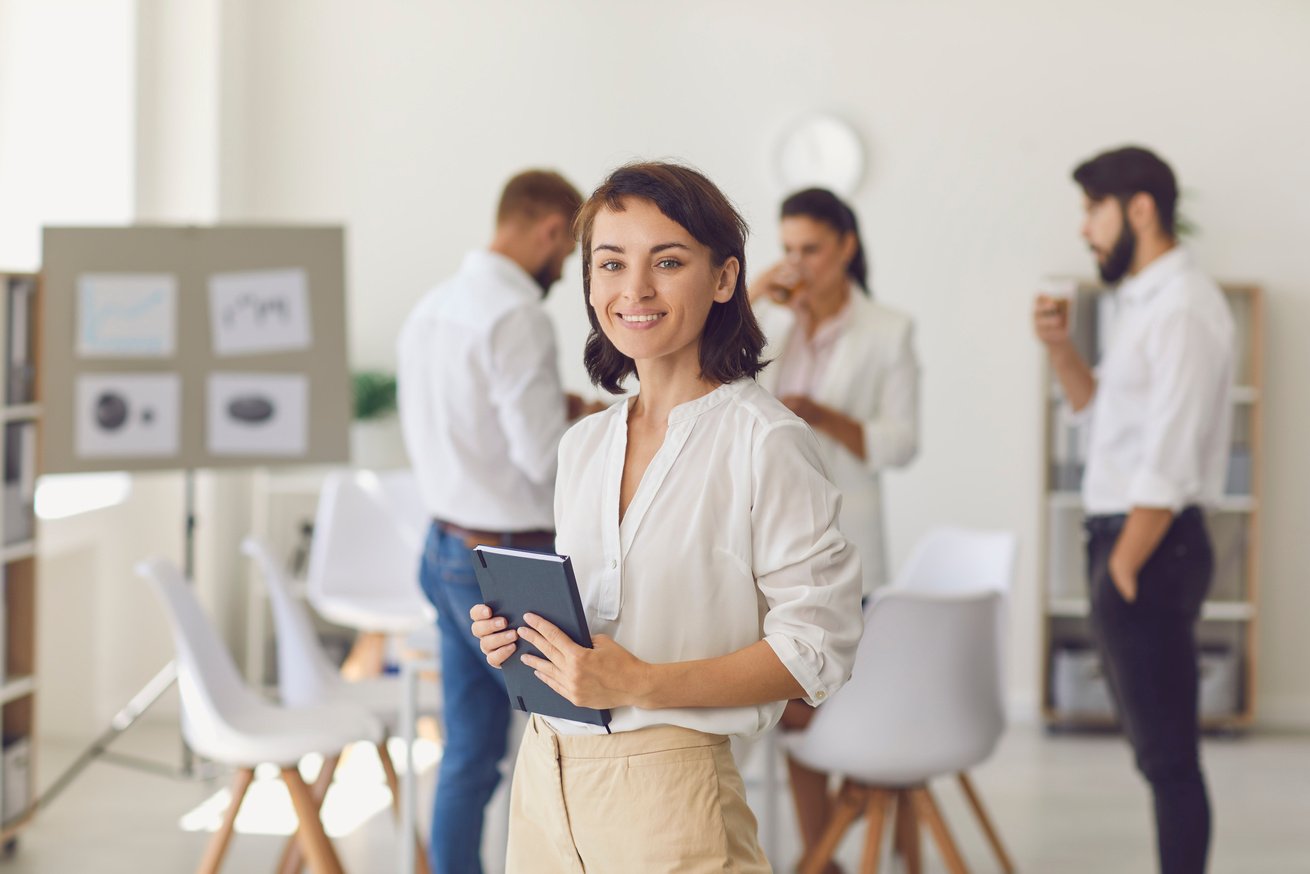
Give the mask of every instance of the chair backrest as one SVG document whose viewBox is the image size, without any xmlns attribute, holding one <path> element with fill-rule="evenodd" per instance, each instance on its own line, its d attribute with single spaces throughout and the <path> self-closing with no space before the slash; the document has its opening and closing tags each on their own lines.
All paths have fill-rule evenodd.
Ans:
<svg viewBox="0 0 1310 874">
<path fill-rule="evenodd" d="M 866 612 L 866 626 L 849 683 L 819 708 L 810 726 L 794 745 L 793 753 L 802 763 L 876 784 L 905 785 L 969 768 L 989 756 L 1004 729 L 1004 720 L 997 689 L 997 626 L 995 619 L 1000 593 L 988 590 L 965 594 L 944 594 L 889 588 L 876 593 Z"/>
<path fill-rule="evenodd" d="M 345 596 L 400 601 L 413 600 L 415 614 L 420 616 L 429 609 L 418 583 L 418 567 L 429 520 L 423 508 L 416 479 L 409 470 L 376 473 L 369 471 L 341 471 L 330 474 L 323 484 L 315 520 L 314 532 L 307 570 L 308 596 L 315 605 L 321 597 Z"/>
<path fill-rule="evenodd" d="M 981 530 L 950 526 L 943 526 L 931 530 L 920 539 L 894 581 L 895 586 L 919 591 L 960 592 L 987 589 L 1008 592 L 1013 582 L 1017 551 L 1017 537 L 1013 532 Z"/>
<path fill-rule="evenodd" d="M 188 744 L 201 755 L 224 762 L 233 723 L 240 721 L 242 712 L 259 710 L 266 705 L 245 684 L 230 653 L 200 604 L 192 587 L 173 562 L 157 558 L 139 562 L 135 571 L 150 583 L 166 612 L 175 648 L 179 687 L 182 705 L 182 729 Z"/>
<path fill-rule="evenodd" d="M 290 583 L 265 542 L 255 536 L 247 536 L 242 543 L 242 550 L 258 567 L 269 597 L 275 628 L 280 700 L 287 706 L 306 706 L 323 702 L 340 679 L 320 643 L 309 610 L 293 594 Z"/>
</svg>

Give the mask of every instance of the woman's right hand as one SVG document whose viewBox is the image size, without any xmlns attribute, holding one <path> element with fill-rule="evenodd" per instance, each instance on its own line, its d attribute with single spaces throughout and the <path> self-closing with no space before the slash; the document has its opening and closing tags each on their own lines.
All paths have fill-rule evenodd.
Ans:
<svg viewBox="0 0 1310 874">
<path fill-rule="evenodd" d="M 794 294 L 803 284 L 803 277 L 801 273 L 785 261 L 780 261 L 771 266 L 758 276 L 748 289 L 749 300 L 753 304 L 766 295 L 780 305 L 791 305 Z"/>
<path fill-rule="evenodd" d="M 507 628 L 507 622 L 503 617 L 493 616 L 491 608 L 484 604 L 478 604 L 470 609 L 470 618 L 472 622 L 472 633 L 479 641 L 481 649 L 491 667 L 498 668 L 514 654 L 518 637 L 517 630 Z"/>
</svg>

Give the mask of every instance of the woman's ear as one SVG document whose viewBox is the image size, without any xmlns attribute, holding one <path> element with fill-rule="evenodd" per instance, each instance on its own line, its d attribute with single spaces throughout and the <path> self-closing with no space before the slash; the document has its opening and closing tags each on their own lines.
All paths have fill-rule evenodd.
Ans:
<svg viewBox="0 0 1310 874">
<path fill-rule="evenodd" d="M 858 239 L 856 234 L 852 231 L 847 231 L 842 236 L 840 247 L 841 258 L 844 266 L 848 266 L 854 260 L 858 246 Z"/>
<path fill-rule="evenodd" d="M 718 273 L 714 297 L 714 302 L 725 303 L 732 299 L 740 272 L 740 261 L 735 257 L 728 257 L 718 269 Z"/>
</svg>

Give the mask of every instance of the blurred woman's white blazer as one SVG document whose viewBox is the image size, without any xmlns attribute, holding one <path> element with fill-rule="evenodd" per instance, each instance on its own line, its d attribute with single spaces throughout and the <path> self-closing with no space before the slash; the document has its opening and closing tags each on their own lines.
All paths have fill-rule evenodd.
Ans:
<svg viewBox="0 0 1310 874">
<path fill-rule="evenodd" d="M 913 346 L 913 322 L 908 315 L 876 303 L 856 287 L 851 290 L 852 317 L 849 326 L 837 340 L 814 401 L 836 409 L 863 423 L 866 460 L 861 460 L 824 432 L 816 430 L 830 474 L 843 495 L 839 528 L 856 547 L 864 570 L 864 594 L 887 581 L 880 471 L 906 465 L 915 457 L 918 447 L 919 364 Z M 776 394 L 779 378 L 778 364 L 797 326 L 791 310 L 765 299 L 757 303 L 754 309 L 767 340 L 764 357 L 772 362 L 757 378 L 762 387 Z"/>
</svg>

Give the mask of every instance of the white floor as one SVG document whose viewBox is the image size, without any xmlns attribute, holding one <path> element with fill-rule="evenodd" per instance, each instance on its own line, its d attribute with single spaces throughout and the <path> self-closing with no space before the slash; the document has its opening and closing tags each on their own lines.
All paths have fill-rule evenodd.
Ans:
<svg viewBox="0 0 1310 874">
<path fill-rule="evenodd" d="M 1012 727 L 995 757 L 974 775 L 1021 872 L 1028 874 L 1134 874 L 1154 871 L 1147 796 L 1132 770 L 1127 750 L 1115 736 L 1048 736 L 1034 727 Z M 16 852 L 0 864 L 0 874 L 82 874 L 165 874 L 193 871 L 208 837 L 204 831 L 185 832 L 178 823 L 191 812 L 224 787 L 226 781 L 192 782 L 169 779 L 100 762 L 92 766 L 40 816 L 20 840 Z M 1206 742 L 1206 759 L 1217 820 L 1211 874 L 1292 874 L 1310 871 L 1310 736 L 1256 734 L 1240 739 L 1213 739 Z M 390 872 L 396 869 L 398 846 L 376 760 L 365 750 L 346 766 L 329 802 L 338 828 L 358 827 L 334 840 L 348 872 Z M 934 789 L 973 873 L 984 874 L 1000 870 L 969 816 L 957 786 L 947 781 Z M 285 839 L 276 835 L 244 833 L 235 836 L 224 871 L 271 871 Z M 178 748 L 175 732 L 165 725 L 140 725 L 114 747 L 176 762 Z M 272 788 L 259 794 L 238 828 L 285 829 L 292 823 L 289 806 Z M 47 742 L 37 750 L 41 777 L 49 782 L 79 749 L 74 744 Z M 782 798 L 778 871 L 791 872 L 798 851 L 788 801 Z M 853 831 L 838 856 L 849 872 L 857 869 L 862 836 Z M 500 870 L 503 830 L 492 823 L 488 871 Z M 429 767 L 420 778 L 422 797 L 429 799 L 434 775 Z M 930 848 L 928 871 L 944 871 Z M 757 811 L 761 802 L 759 784 L 752 783 Z M 205 818 L 203 811 L 190 817 L 188 824 Z"/>
</svg>

